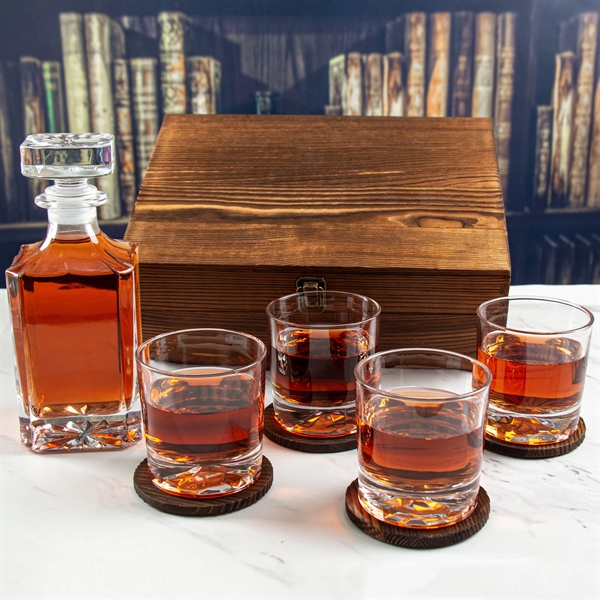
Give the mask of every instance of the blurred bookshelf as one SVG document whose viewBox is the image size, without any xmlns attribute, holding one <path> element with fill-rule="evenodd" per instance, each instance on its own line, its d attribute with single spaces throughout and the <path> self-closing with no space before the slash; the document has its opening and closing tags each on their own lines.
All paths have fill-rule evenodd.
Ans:
<svg viewBox="0 0 600 600">
<path fill-rule="evenodd" d="M 115 237 L 122 237 L 163 115 L 169 112 L 257 113 L 257 91 L 278 114 L 333 114 L 453 116 L 491 116 L 495 122 L 514 283 L 600 283 L 600 208 L 597 153 L 599 48 L 597 0 L 248 0 L 29 0 L 4 3 L 0 8 L 0 142 L 2 153 L 0 208 L 0 263 L 5 270 L 21 245 L 42 239 L 46 227 L 44 212 L 32 205 L 36 190 L 18 174 L 18 144 L 28 132 L 55 130 L 113 129 L 118 141 L 119 171 L 107 192 L 115 201 L 101 213 L 103 230 Z M 466 107 L 457 108 L 461 84 L 456 80 L 462 51 L 470 68 Z M 77 81 L 87 101 L 83 117 L 75 102 Z M 460 50 L 459 30 L 471 36 L 469 51 Z M 552 148 L 561 132 L 567 159 Z M 492 60 L 492 86 L 481 79 Z M 570 122 L 557 120 L 566 105 L 570 112 Z M 184 71 L 166 73 L 165 64 L 179 65 Z M 351 103 L 352 88 L 361 99 L 358 108 Z M 103 106 L 112 103 L 112 116 L 107 122 Z M 492 32 L 486 56 L 485 31 Z M 422 80 L 414 80 L 415 64 Z M 564 143 L 566 130 L 572 141 Z"/>
</svg>

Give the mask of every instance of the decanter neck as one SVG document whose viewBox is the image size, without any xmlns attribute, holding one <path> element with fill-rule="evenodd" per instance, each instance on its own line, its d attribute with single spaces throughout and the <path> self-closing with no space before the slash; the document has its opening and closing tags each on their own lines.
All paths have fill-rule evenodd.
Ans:
<svg viewBox="0 0 600 600">
<path fill-rule="evenodd" d="M 48 208 L 49 234 L 52 230 L 53 234 L 66 233 L 72 234 L 78 232 L 89 234 L 91 233 L 96 234 L 100 231 L 97 218 L 97 211 L 95 207 L 89 207 L 69 209 L 62 208 Z"/>
<path fill-rule="evenodd" d="M 85 230 L 91 225 L 94 230 L 98 231 L 97 216 L 97 206 L 107 201 L 106 194 L 98 190 L 95 186 L 88 184 L 86 179 L 65 179 L 56 181 L 54 185 L 47 187 L 44 192 L 36 197 L 35 201 L 37 205 L 48 210 L 48 218 L 51 228 L 54 225 L 59 228 L 71 230 L 76 229 Z"/>
</svg>

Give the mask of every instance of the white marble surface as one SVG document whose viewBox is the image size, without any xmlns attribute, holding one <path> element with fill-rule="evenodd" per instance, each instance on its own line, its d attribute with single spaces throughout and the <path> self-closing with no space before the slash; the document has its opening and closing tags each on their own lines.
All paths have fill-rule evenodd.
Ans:
<svg viewBox="0 0 600 600">
<path fill-rule="evenodd" d="M 569 455 L 548 460 L 526 461 L 485 453 L 482 483 L 491 497 L 492 509 L 488 523 L 477 535 L 456 546 L 426 552 L 393 547 L 370 538 L 353 526 L 345 514 L 343 497 L 346 487 L 356 476 L 356 452 L 313 456 L 284 449 L 265 439 L 264 451 L 274 465 L 275 479 L 271 491 L 258 503 L 237 513 L 211 518 L 185 518 L 160 513 L 139 500 L 132 487 L 132 472 L 145 455 L 143 443 L 123 452 L 71 455 L 36 455 L 19 445 L 11 345 L 6 303 L 1 301 L 1 542 L 1 598 L 155 599 L 222 598 L 599 598 L 599 335 L 600 321 L 596 322 L 582 411 L 588 429 L 585 443 Z M 529 286 L 513 288 L 512 294 L 530 293 L 565 298 L 587 305 L 599 319 L 600 286 Z"/>
</svg>

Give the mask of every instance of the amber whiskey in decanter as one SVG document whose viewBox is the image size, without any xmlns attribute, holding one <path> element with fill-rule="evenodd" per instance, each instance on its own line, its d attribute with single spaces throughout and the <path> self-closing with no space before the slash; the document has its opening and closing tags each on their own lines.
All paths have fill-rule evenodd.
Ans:
<svg viewBox="0 0 600 600">
<path fill-rule="evenodd" d="M 54 180 L 55 184 L 36 197 L 36 204 L 48 209 L 48 229 L 44 241 L 23 246 L 6 273 L 13 332 L 21 439 L 24 445 L 37 452 L 61 452 L 127 448 L 141 439 L 141 424 L 134 355 L 140 334 L 137 248 L 135 244 L 113 240 L 99 229 L 96 207 L 106 201 L 106 195 L 86 181 L 113 172 L 114 136 L 106 134 L 39 134 L 28 136 L 21 146 L 21 170 L 26 177 Z"/>
</svg>

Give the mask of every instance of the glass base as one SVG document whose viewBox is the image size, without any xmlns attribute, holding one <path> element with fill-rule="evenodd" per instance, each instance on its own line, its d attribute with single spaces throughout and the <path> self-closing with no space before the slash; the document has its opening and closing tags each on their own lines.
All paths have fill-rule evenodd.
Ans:
<svg viewBox="0 0 600 600">
<path fill-rule="evenodd" d="M 554 444 L 566 440 L 574 433 L 578 426 L 580 409 L 579 405 L 567 412 L 550 414 L 534 414 L 509 412 L 496 407 L 489 403 L 486 425 L 486 435 L 508 443 L 535 445 Z"/>
<path fill-rule="evenodd" d="M 281 398 L 278 394 L 274 393 L 273 398 L 273 407 L 276 420 L 285 430 L 300 436 L 322 438 L 331 438 L 352 435 L 356 433 L 356 407 L 355 403 L 330 408 L 324 407 L 314 408 L 287 402 Z"/>
<path fill-rule="evenodd" d="M 458 488 L 432 491 L 424 490 L 419 493 L 388 488 L 380 482 L 376 482 L 359 472 L 358 484 L 359 488 L 358 497 L 361 505 L 367 512 L 380 521 L 394 525 L 410 528 L 432 528 L 448 526 L 465 519 L 476 508 L 476 501 L 479 490 L 479 477 L 475 480 Z"/>
<path fill-rule="evenodd" d="M 26 417 L 19 417 L 21 439 L 22 443 L 33 451 L 42 453 L 55 452 L 92 451 L 125 449 L 142 440 L 141 415 L 139 411 L 133 411 L 125 414 L 106 416 L 79 416 L 71 418 L 39 419 L 30 420 Z"/>
<path fill-rule="evenodd" d="M 148 445 L 147 449 L 148 467 L 153 477 L 151 482 L 158 488 L 173 495 L 192 498 L 203 497 L 220 497 L 238 492 L 253 484 L 260 477 L 262 462 L 262 443 L 252 453 L 233 459 L 224 457 L 221 461 L 214 460 L 208 461 L 194 461 L 194 456 L 179 456 L 176 461 L 167 460 Z"/>
</svg>

